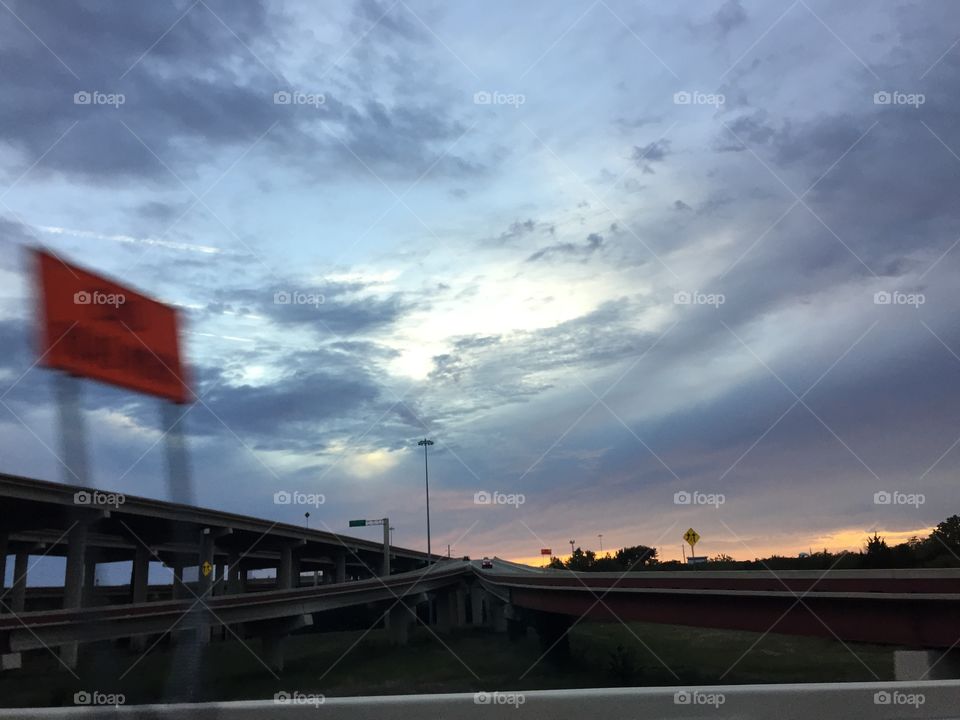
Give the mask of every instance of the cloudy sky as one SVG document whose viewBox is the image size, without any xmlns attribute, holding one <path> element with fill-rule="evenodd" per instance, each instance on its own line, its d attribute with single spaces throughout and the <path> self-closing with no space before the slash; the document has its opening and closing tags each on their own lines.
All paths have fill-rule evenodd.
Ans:
<svg viewBox="0 0 960 720">
<path fill-rule="evenodd" d="M 0 4 L 0 342 L 0 470 L 52 480 L 64 480 L 51 371 L 37 367 L 29 247 L 40 245 L 182 309 L 184 350 L 198 402 L 182 408 L 199 504 L 276 519 L 342 531 L 350 518 L 391 516 L 397 544 L 425 548 L 422 437 L 429 436 L 433 549 L 520 559 L 567 548 L 649 544 L 679 558 L 682 532 L 692 525 L 704 537 L 698 551 L 743 557 L 820 548 L 857 548 L 871 528 L 898 541 L 955 513 L 960 430 L 960 335 L 954 305 L 960 279 L 960 122 L 960 9 L 950 0 L 863 2 L 729 0 L 697 3 L 384 1 L 259 3 L 207 0 L 148 3 L 3 0 Z M 166 498 L 160 401 L 87 381 L 82 388 L 93 486 Z M 319 508 L 273 503 L 278 490 L 324 493 Z M 876 503 L 877 492 L 920 494 L 922 503 Z M 515 504 L 476 504 L 479 491 L 501 494 Z"/>
</svg>

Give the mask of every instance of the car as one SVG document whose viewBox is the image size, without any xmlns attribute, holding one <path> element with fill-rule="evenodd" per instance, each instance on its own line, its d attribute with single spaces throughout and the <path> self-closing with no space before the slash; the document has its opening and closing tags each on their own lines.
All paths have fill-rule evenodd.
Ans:
<svg viewBox="0 0 960 720">
<path fill-rule="evenodd" d="M 481 569 L 493 569 L 493 564 L 492 560 L 488 557 L 484 557 L 481 562 Z"/>
</svg>

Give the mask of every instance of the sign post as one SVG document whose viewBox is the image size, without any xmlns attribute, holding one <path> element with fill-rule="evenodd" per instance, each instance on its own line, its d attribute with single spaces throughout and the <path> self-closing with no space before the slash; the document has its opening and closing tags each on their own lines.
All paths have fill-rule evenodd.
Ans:
<svg viewBox="0 0 960 720">
<path fill-rule="evenodd" d="M 90 481 L 78 378 L 84 377 L 164 398 L 166 407 L 187 402 L 190 395 L 180 358 L 177 310 L 108 279 L 71 264 L 46 251 L 38 249 L 33 251 L 40 304 L 39 363 L 57 371 L 56 390 L 67 484 L 87 485 Z M 178 418 L 170 411 L 171 423 L 164 422 L 168 443 L 169 493 L 175 502 L 192 503 L 184 440 Z M 64 606 L 70 609 L 82 605 L 84 579 L 91 576 L 84 571 L 87 518 L 78 517 L 69 539 Z M 62 655 L 67 667 L 76 667 L 77 647 L 74 643 L 63 646 Z"/>
<path fill-rule="evenodd" d="M 391 572 L 390 541 L 390 525 L 389 518 L 383 518 L 374 520 L 360 519 L 350 520 L 348 524 L 349 527 L 383 526 L 383 550 L 382 575 L 387 577 Z"/>
<path fill-rule="evenodd" d="M 691 547 L 691 559 L 695 569 L 696 568 L 697 560 L 696 562 L 695 547 L 696 543 L 700 540 L 700 535 L 691 527 L 684 533 L 683 538 Z"/>
</svg>

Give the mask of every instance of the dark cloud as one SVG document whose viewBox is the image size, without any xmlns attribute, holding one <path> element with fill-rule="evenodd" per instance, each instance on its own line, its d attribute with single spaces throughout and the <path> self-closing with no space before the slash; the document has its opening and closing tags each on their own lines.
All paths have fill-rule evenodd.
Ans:
<svg viewBox="0 0 960 720">
<path fill-rule="evenodd" d="M 191 4 L 183 2 L 139 8 L 126 4 L 96 7 L 61 1 L 54 5 L 17 2 L 12 9 L 63 60 L 62 64 L 8 12 L 0 18 L 0 29 L 7 40 L 0 48 L 0 64 L 6 99 L 0 114 L 6 141 L 22 152 L 26 166 L 47 153 L 33 176 L 57 172 L 99 183 L 116 183 L 125 178 L 147 179 L 167 186 L 180 187 L 171 173 L 188 180 L 195 176 L 199 161 L 215 161 L 218 152 L 230 147 L 245 151 L 262 138 L 262 147 L 321 180 L 330 176 L 317 168 L 334 165 L 362 176 L 372 171 L 387 177 L 418 177 L 429 168 L 434 176 L 471 176 L 486 170 L 479 161 L 443 151 L 466 130 L 439 105 L 399 101 L 386 104 L 363 87 L 337 89 L 332 77 L 308 93 L 324 97 L 323 104 L 275 104 L 274 93 L 299 90 L 274 69 L 284 63 L 276 38 L 282 36 L 289 20 L 256 1 L 237 4 L 218 2 Z M 394 35 L 419 36 L 422 32 L 397 10 L 380 19 L 378 29 Z M 75 104 L 74 95 L 80 92 L 124 95 L 121 105 Z M 381 14 L 379 4 L 364 2 L 355 7 L 365 26 L 370 16 Z"/>
<path fill-rule="evenodd" d="M 746 12 L 742 6 L 740 0 L 727 0 L 714 15 L 714 21 L 718 26 L 721 36 L 725 36 L 734 29 L 747 23 L 748 17 Z"/>
<path fill-rule="evenodd" d="M 590 233 L 584 244 L 578 244 L 567 242 L 562 242 L 551 245 L 536 251 L 527 258 L 525 262 L 535 262 L 558 256 L 565 257 L 580 257 L 584 261 L 604 246 L 604 238 L 596 233 Z"/>
<path fill-rule="evenodd" d="M 631 156 L 631 161 L 646 174 L 652 174 L 655 172 L 653 168 L 654 164 L 663 162 L 670 153 L 671 140 L 661 139 L 650 143 L 642 147 L 634 146 Z"/>
</svg>

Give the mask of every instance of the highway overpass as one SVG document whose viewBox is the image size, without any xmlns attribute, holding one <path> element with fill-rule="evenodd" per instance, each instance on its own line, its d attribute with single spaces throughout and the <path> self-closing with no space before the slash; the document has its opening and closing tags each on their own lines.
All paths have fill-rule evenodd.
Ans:
<svg viewBox="0 0 960 720">
<path fill-rule="evenodd" d="M 110 508 L 76 502 L 81 488 L 10 476 L 0 476 L 0 562 L 15 556 L 14 587 L 1 591 L 0 650 L 4 668 L 18 668 L 22 653 L 44 647 L 59 648 L 66 666 L 76 663 L 78 646 L 90 641 L 128 639 L 136 652 L 174 630 L 209 643 L 214 629 L 225 628 L 238 637 L 261 637 L 265 659 L 277 670 L 283 667 L 282 639 L 291 632 L 309 625 L 332 629 L 327 613 L 345 608 L 364 608 L 390 628 L 398 644 L 404 642 L 411 623 L 431 624 L 440 631 L 469 623 L 515 634 L 534 627 L 546 649 L 563 651 L 570 626 L 582 620 L 651 622 L 828 637 L 942 652 L 960 643 L 960 569 L 857 571 L 706 571 L 611 573 L 581 573 L 533 568 L 497 559 L 489 570 L 477 562 L 435 558 L 431 565 L 423 552 L 390 547 L 391 568 L 384 568 L 384 544 L 250 517 L 130 496 Z M 30 555 L 64 555 L 68 560 L 58 608 L 56 590 L 47 588 L 27 607 L 26 574 Z M 102 592 L 100 605 L 91 589 L 96 562 L 132 560 L 130 585 Z M 152 560 L 173 567 L 175 578 L 166 596 L 155 586 L 151 596 L 145 569 Z M 253 585 L 246 577 L 250 569 L 276 568 L 275 581 Z M 184 567 L 212 565 L 195 583 L 182 583 Z M 300 583 L 301 570 L 321 570 L 322 584 Z M 927 662 L 958 678 L 953 650 L 947 662 Z"/>
</svg>

